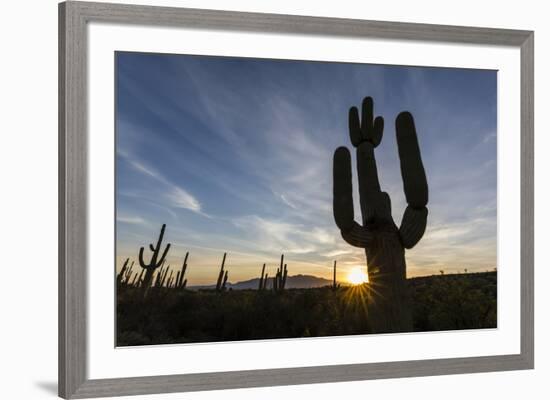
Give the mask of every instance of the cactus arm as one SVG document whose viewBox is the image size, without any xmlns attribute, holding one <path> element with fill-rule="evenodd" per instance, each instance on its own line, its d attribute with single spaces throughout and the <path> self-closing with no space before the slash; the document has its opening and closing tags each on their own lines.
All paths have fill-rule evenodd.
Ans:
<svg viewBox="0 0 550 400">
<path fill-rule="evenodd" d="M 157 265 L 159 265 L 163 263 L 169 250 L 172 244 L 168 243 L 165 249 L 161 258 L 160 259 L 157 263 Z"/>
<path fill-rule="evenodd" d="M 140 247 L 139 253 L 138 257 L 139 263 L 141 267 L 146 269 L 150 267 L 150 264 L 146 264 L 143 257 L 144 253 L 144 247 Z"/>
<path fill-rule="evenodd" d="M 333 213 L 336 224 L 343 233 L 351 230 L 354 224 L 354 214 L 352 188 L 351 157 L 349 151 L 346 147 L 340 147 L 334 152 L 333 163 Z"/>
<path fill-rule="evenodd" d="M 409 206 L 416 208 L 420 208 L 425 207 L 428 202 L 428 188 L 426 176 L 422 161 L 413 117 L 409 112 L 401 112 L 396 119 L 396 132 L 401 171 L 406 199 Z"/>
<path fill-rule="evenodd" d="M 407 206 L 402 221 L 401 226 L 399 229 L 400 238 L 404 248 L 410 249 L 418 243 L 425 233 L 427 223 L 428 209 L 425 207 L 417 209 Z"/>
<path fill-rule="evenodd" d="M 166 224 L 163 224 L 161 228 L 161 231 L 157 242 L 156 249 L 158 250 L 160 249 L 163 238 L 165 232 Z"/>
<path fill-rule="evenodd" d="M 359 225 L 357 222 L 353 221 L 353 225 L 351 229 L 347 231 L 341 231 L 341 235 L 344 240 L 349 244 L 355 247 L 366 248 L 373 238 L 372 233 L 367 229 Z"/>
<path fill-rule="evenodd" d="M 384 122 L 383 117 L 379 116 L 374 119 L 373 132 L 373 136 L 372 140 L 373 142 L 373 146 L 376 147 L 379 145 L 382 139 L 384 124 Z"/>
<path fill-rule="evenodd" d="M 149 244 L 149 248 L 153 253 L 155 250 L 155 249 L 153 245 L 154 244 Z"/>
<path fill-rule="evenodd" d="M 426 176 L 422 161 L 413 116 L 407 112 L 401 112 L 396 119 L 396 131 L 401 170 L 405 195 L 408 205 L 403 216 L 399 232 L 403 247 L 409 249 L 415 246 L 423 236 L 426 228 L 428 212 L 426 205 L 428 202 L 428 188 Z"/>
<path fill-rule="evenodd" d="M 334 152 L 333 171 L 333 213 L 336 224 L 340 230 L 343 239 L 351 245 L 357 247 L 365 248 L 372 236 L 367 229 L 357 223 L 354 219 L 354 214 L 352 188 L 351 158 L 349 150 L 345 147 L 340 147 Z"/>
</svg>

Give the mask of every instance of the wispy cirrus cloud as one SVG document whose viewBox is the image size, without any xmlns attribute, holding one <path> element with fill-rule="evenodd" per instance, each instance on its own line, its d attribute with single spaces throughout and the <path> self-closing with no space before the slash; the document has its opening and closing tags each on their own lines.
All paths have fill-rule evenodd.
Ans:
<svg viewBox="0 0 550 400">
<path fill-rule="evenodd" d="M 198 199 L 181 187 L 170 182 L 161 174 L 153 168 L 133 159 L 129 154 L 123 151 L 117 152 L 121 156 L 136 170 L 147 176 L 152 178 L 166 188 L 166 190 L 161 196 L 165 198 L 168 206 L 187 209 L 194 212 L 205 215 L 201 211 L 201 205 Z"/>
<path fill-rule="evenodd" d="M 170 200 L 172 204 L 176 207 L 188 209 L 195 212 L 201 212 L 201 206 L 198 200 L 190 194 L 183 189 L 179 187 L 175 186 L 170 193 L 167 194 L 167 196 Z"/>
</svg>

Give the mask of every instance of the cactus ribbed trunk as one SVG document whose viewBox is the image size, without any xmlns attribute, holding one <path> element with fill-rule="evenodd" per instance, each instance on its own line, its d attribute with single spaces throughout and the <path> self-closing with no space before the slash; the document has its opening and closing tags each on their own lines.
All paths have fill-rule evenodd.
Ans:
<svg viewBox="0 0 550 400">
<path fill-rule="evenodd" d="M 366 254 L 370 293 L 367 307 L 368 313 L 368 318 L 372 331 L 376 333 L 412 331 L 412 318 L 409 294 L 406 279 L 406 266 L 404 249 L 400 242 L 396 231 L 380 233 L 373 238 L 371 245 L 364 250 Z"/>
</svg>

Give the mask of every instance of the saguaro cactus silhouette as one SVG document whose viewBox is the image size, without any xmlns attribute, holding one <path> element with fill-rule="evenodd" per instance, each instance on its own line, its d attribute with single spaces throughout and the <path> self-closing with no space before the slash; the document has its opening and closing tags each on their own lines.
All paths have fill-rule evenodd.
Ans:
<svg viewBox="0 0 550 400">
<path fill-rule="evenodd" d="M 187 262 L 189 254 L 187 251 L 182 265 L 181 271 L 178 271 L 177 274 L 175 282 L 175 288 L 180 289 L 185 289 L 187 284 L 187 280 L 185 276 L 187 269 Z"/>
<path fill-rule="evenodd" d="M 266 286 L 267 276 L 265 273 L 266 266 L 265 262 L 262 267 L 261 277 L 260 275 L 258 290 L 264 290 Z"/>
<path fill-rule="evenodd" d="M 413 116 L 408 112 L 402 112 L 397 116 L 395 124 L 402 179 L 407 205 L 399 229 L 391 216 L 391 203 L 389 195 L 380 189 L 374 150 L 381 142 L 384 124 L 383 117 L 373 117 L 373 98 L 367 97 L 363 100 L 361 122 L 356 107 L 352 107 L 349 112 L 349 129 L 351 142 L 356 149 L 357 167 L 362 225 L 354 221 L 354 213 L 352 193 L 351 159 L 349 150 L 345 147 L 339 147 L 334 153 L 333 176 L 333 210 L 335 221 L 344 240 L 353 246 L 365 249 L 371 293 L 368 305 L 369 319 L 372 331 L 378 333 L 408 331 L 412 330 L 412 322 L 409 297 L 406 282 L 405 249 L 409 249 L 416 245 L 425 232 L 427 220 L 428 186 L 419 148 Z"/>
<path fill-rule="evenodd" d="M 281 257 L 280 262 L 280 266 L 277 270 L 275 277 L 273 279 L 273 287 L 274 291 L 282 291 L 285 289 L 287 278 L 288 272 L 287 265 L 284 261 L 284 254 L 282 254 Z"/>
<path fill-rule="evenodd" d="M 228 278 L 228 271 L 224 269 L 227 253 L 224 253 L 223 258 L 218 276 L 217 282 L 216 285 L 216 291 L 219 292 L 225 291 Z"/>
<path fill-rule="evenodd" d="M 139 260 L 140 266 L 146 270 L 142 285 L 142 286 L 146 292 L 150 286 L 152 282 L 154 273 L 157 268 L 161 266 L 164 262 L 171 245 L 172 244 L 168 243 L 164 251 L 160 257 L 161 251 L 162 242 L 166 226 L 166 224 L 163 224 L 161 230 L 156 246 L 150 243 L 149 247 L 153 254 L 149 262 L 150 263 L 145 263 L 143 256 L 144 256 L 144 247 L 141 247 L 139 251 Z"/>
<path fill-rule="evenodd" d="M 336 275 L 337 261 L 335 260 L 333 264 L 333 282 L 331 286 L 331 287 L 333 290 L 337 290 L 339 285 L 337 284 Z"/>
<path fill-rule="evenodd" d="M 129 258 L 127 258 L 124 262 L 124 263 L 120 271 L 117 275 L 117 286 L 121 286 L 124 281 L 125 274 L 127 270 L 129 261 Z"/>
</svg>

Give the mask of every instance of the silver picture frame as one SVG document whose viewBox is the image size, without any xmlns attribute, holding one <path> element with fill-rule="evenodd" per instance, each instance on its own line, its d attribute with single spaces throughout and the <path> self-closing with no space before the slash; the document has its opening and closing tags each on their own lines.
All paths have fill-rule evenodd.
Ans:
<svg viewBox="0 0 550 400">
<path fill-rule="evenodd" d="M 270 386 L 336 382 L 375 379 L 529 369 L 534 368 L 534 90 L 534 31 L 359 20 L 193 9 L 70 1 L 59 4 L 59 396 L 68 399 Z M 492 356 L 405 361 L 239 371 L 105 379 L 89 379 L 87 373 L 87 240 L 88 181 L 87 96 L 87 26 L 90 22 L 200 28 L 239 31 L 318 35 L 338 37 L 373 38 L 518 47 L 521 55 L 521 236 L 521 320 L 521 353 Z"/>
</svg>

